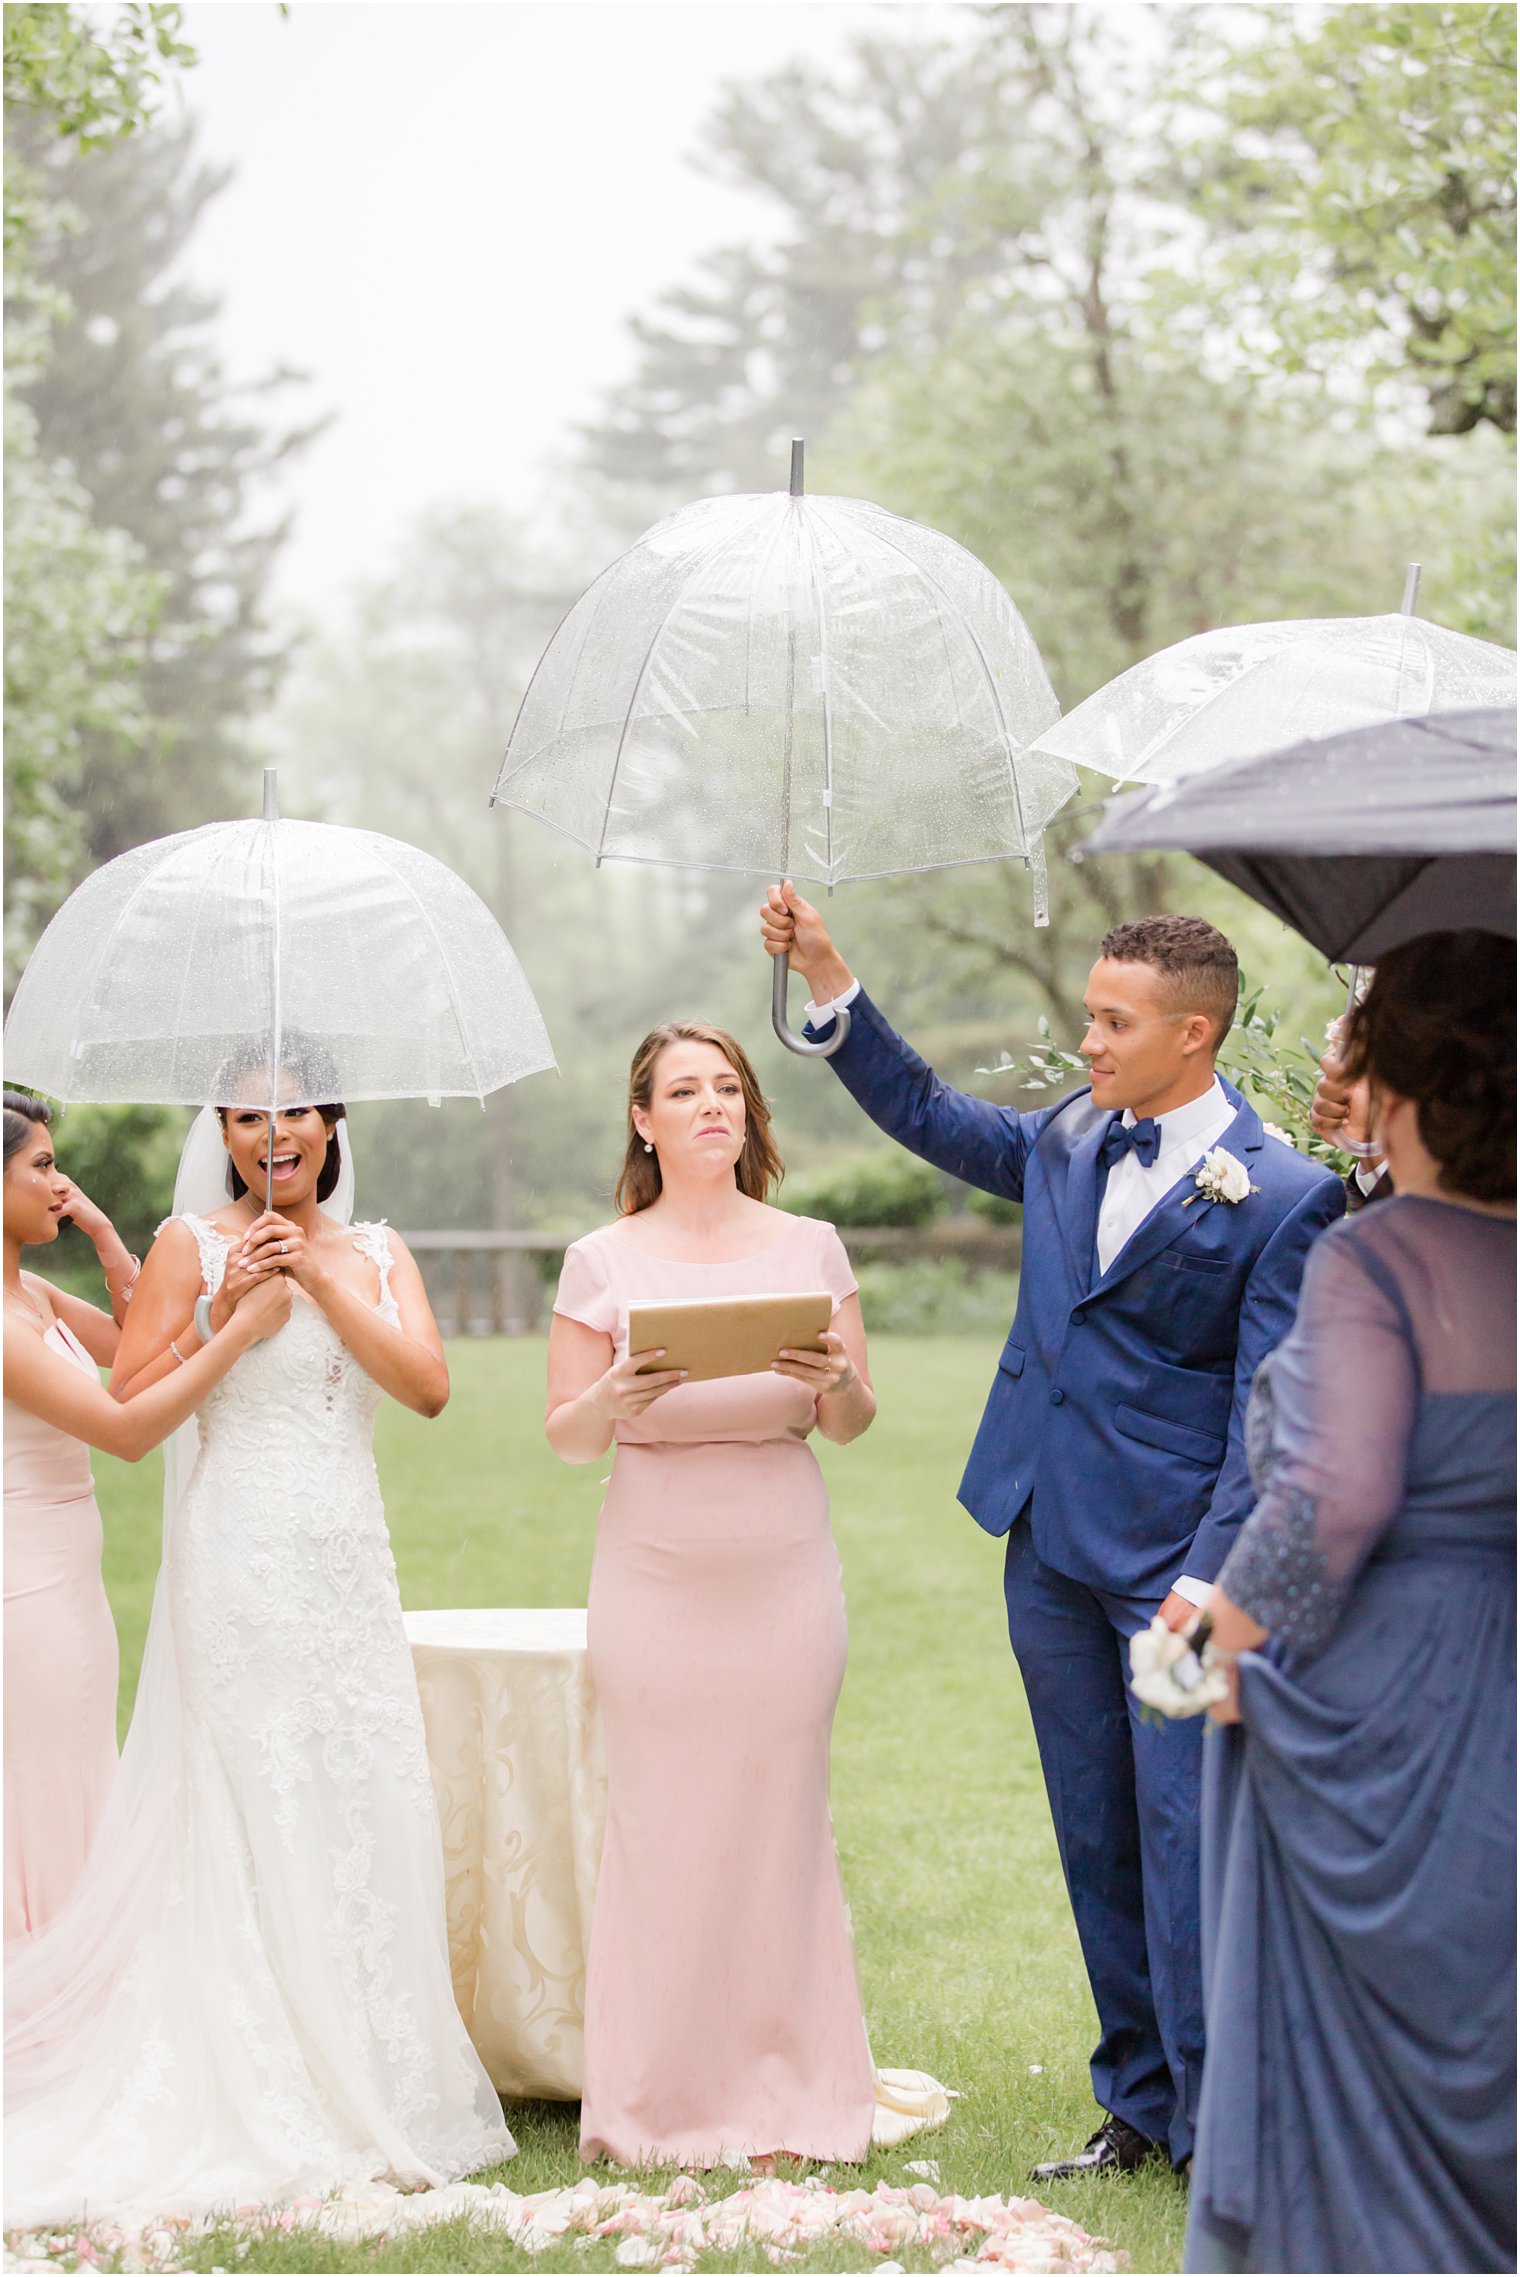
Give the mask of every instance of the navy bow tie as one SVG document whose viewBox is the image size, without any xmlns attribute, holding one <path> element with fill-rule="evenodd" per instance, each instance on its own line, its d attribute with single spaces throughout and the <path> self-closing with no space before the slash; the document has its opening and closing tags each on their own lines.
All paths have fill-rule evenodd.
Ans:
<svg viewBox="0 0 1520 2277">
<path fill-rule="evenodd" d="M 1158 1157 L 1161 1141 L 1159 1121 L 1149 1117 L 1137 1119 L 1132 1125 L 1126 1125 L 1116 1114 L 1101 1143 L 1098 1157 L 1105 1168 L 1112 1168 L 1128 1151 L 1133 1151 L 1143 1167 L 1150 1167 Z"/>
</svg>

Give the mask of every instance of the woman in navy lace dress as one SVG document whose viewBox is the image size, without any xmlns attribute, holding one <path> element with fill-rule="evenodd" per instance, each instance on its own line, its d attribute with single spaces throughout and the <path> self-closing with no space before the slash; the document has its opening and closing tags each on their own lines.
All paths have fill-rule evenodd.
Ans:
<svg viewBox="0 0 1520 2277">
<path fill-rule="evenodd" d="M 1306 1270 L 1296 1326 L 1259 1375 L 1252 1419 L 1260 1500 L 1221 1573 L 1212 1609 L 1215 1650 L 1241 1653 L 1207 1756 L 1204 1834 L 1205 1979 L 1208 2044 L 1185 2265 L 1191 2270 L 1471 2271 L 1513 2269 L 1515 1992 L 1515 996 L 1513 944 L 1473 933 L 1425 938 L 1387 956 L 1351 1029 L 1350 1060 L 1370 1080 L 1396 1194 L 1323 1235 Z"/>
</svg>

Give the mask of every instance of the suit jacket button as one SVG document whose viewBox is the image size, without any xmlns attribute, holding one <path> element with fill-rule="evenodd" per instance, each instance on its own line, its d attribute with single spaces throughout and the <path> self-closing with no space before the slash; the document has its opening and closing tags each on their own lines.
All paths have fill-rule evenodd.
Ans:
<svg viewBox="0 0 1520 2277">
<path fill-rule="evenodd" d="M 1071 1318 L 1073 1325 L 1084 1325 L 1087 1316 L 1085 1309 L 1079 1307 L 1073 1311 Z"/>
<path fill-rule="evenodd" d="M 1065 1392 L 1057 1387 L 1050 1392 L 1050 1404 L 1058 1406 L 1064 1402 Z"/>
</svg>

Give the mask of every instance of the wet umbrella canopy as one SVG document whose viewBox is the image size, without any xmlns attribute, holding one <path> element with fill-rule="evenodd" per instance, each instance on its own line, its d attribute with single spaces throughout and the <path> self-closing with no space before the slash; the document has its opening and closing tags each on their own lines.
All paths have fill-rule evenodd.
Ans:
<svg viewBox="0 0 1520 2277">
<path fill-rule="evenodd" d="M 492 800 L 537 816 L 604 859 L 792 877 L 822 885 L 1016 856 L 1036 868 L 1037 919 L 1043 919 L 1042 827 L 1078 786 L 1067 762 L 1026 750 L 1059 711 L 1035 643 L 1017 610 L 992 574 L 953 539 L 858 500 L 802 495 L 801 444 L 794 445 L 792 491 L 708 499 L 671 514 L 607 569 L 572 608 L 541 659 L 514 726 Z"/>
<path fill-rule="evenodd" d="M 1033 853 L 1042 827 L 1077 787 L 1074 771 L 1060 759 L 1016 757 L 1058 713 L 1033 636 L 993 575 L 953 540 L 862 501 L 775 493 L 708 499 L 668 517 L 601 575 L 564 619 L 540 662 L 514 728 L 492 799 L 538 816 L 603 858 L 787 876 L 824 884 Z"/>
<path fill-rule="evenodd" d="M 1212 630 L 1177 643 L 1120 674 L 1039 737 L 1039 749 L 1107 773 L 1117 782 L 1170 783 L 1307 738 L 1322 738 L 1379 721 L 1515 703 L 1516 653 L 1400 612 L 1375 617 L 1263 623 Z M 1405 603 L 1412 610 L 1417 572 L 1413 572 Z"/>
<path fill-rule="evenodd" d="M 415 847 L 368 831 L 273 817 L 213 825 L 139 846 L 102 867 L 76 889 L 45 930 L 20 982 L 4 1032 L 8 1076 L 64 1101 L 219 1105 L 231 1095 L 269 1106 L 370 1099 L 485 1095 L 554 1061 L 543 1020 L 511 946 L 487 908 L 456 874 Z"/>
<path fill-rule="evenodd" d="M 1514 706 L 1390 721 L 1213 770 L 1189 781 L 1116 799 L 1084 852 L 1190 851 L 1300 932 L 1330 959 L 1369 963 L 1395 945 L 1425 932 L 1474 928 L 1515 934 L 1516 712 Z"/>
</svg>

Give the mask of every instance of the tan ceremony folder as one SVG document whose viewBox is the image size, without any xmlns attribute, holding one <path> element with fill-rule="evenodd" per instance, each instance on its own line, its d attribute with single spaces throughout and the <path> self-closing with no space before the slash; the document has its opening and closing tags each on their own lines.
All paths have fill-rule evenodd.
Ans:
<svg viewBox="0 0 1520 2277">
<path fill-rule="evenodd" d="M 768 1371 L 781 1349 L 822 1351 L 821 1335 L 828 1327 L 835 1302 L 829 1292 L 793 1294 L 765 1294 L 704 1300 L 652 1300 L 629 1306 L 629 1354 L 665 1347 L 665 1355 L 639 1371 L 642 1375 L 682 1367 L 692 1382 Z"/>
</svg>

